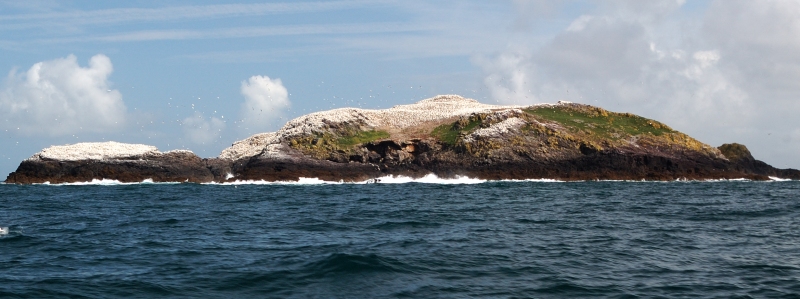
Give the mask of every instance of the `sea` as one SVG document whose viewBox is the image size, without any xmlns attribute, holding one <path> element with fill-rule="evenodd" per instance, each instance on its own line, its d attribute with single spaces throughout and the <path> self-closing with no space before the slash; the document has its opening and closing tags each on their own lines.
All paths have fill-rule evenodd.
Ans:
<svg viewBox="0 0 800 299">
<path fill-rule="evenodd" d="M 0 298 L 800 298 L 800 181 L 686 181 L 664 182 L 616 181 L 563 182 L 547 180 L 517 181 L 445 180 L 429 177 L 417 180 L 394 178 L 368 184 L 335 183 L 309 179 L 294 183 L 241 182 L 229 184 L 124 184 L 106 180 L 77 184 L 49 185 L 0 185 L 0 226 L 9 228 L 0 238 Z"/>
</svg>

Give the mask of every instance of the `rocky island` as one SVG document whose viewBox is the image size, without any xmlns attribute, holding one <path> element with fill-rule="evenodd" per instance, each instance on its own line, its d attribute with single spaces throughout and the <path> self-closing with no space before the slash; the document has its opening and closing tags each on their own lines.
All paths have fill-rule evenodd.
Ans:
<svg viewBox="0 0 800 299">
<path fill-rule="evenodd" d="M 507 106 L 489 105 L 455 95 L 444 95 L 383 110 L 343 108 L 309 114 L 290 121 L 276 132 L 258 134 L 235 143 L 215 158 L 201 158 L 190 151 L 182 150 L 163 152 L 152 146 L 111 142 L 78 144 L 49 147 L 21 162 L 16 171 L 8 175 L 6 182 L 17 184 L 83 182 L 98 179 L 111 179 L 123 182 L 225 182 L 249 180 L 280 181 L 295 181 L 301 178 L 316 178 L 329 181 L 361 182 L 387 176 L 422 177 L 431 174 L 444 178 L 460 176 L 492 180 L 507 179 L 612 180 L 738 179 L 767 180 L 771 177 L 800 180 L 800 170 L 778 169 L 753 158 L 745 146 L 735 143 L 712 147 L 654 120 L 627 113 L 618 113 L 587 105 L 564 102 L 526 106 Z"/>
</svg>

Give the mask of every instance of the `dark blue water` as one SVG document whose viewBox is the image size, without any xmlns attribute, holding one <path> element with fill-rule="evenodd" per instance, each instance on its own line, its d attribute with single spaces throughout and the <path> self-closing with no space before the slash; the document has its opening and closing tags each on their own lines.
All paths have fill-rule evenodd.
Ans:
<svg viewBox="0 0 800 299">
<path fill-rule="evenodd" d="M 491 182 L 473 185 L 410 184 L 338 185 L 206 185 L 26 186 L 0 185 L 0 226 L 10 226 L 10 234 L 0 237 L 0 298 L 111 298 L 115 297 L 232 298 L 626 298 L 798 298 L 800 293 L 800 182 L 583 182 L 577 183 Z"/>
</svg>

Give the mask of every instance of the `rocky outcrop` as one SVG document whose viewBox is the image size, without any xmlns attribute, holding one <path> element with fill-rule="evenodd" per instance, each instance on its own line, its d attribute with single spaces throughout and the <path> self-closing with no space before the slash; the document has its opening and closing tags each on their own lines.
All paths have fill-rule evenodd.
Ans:
<svg viewBox="0 0 800 299">
<path fill-rule="evenodd" d="M 157 182 L 220 182 L 238 180 L 289 181 L 308 176 L 331 181 L 363 181 L 389 175 L 420 177 L 433 173 L 441 177 L 466 176 L 485 179 L 531 179 L 548 178 L 566 180 L 622 179 L 627 180 L 722 179 L 744 178 L 763 180 L 773 177 L 800 179 L 800 172 L 791 169 L 780 170 L 754 159 L 743 145 L 727 144 L 715 149 L 659 122 L 631 114 L 610 112 L 598 107 L 564 102 L 526 106 L 494 106 L 451 95 L 437 97 L 384 110 L 346 108 L 314 113 L 290 121 L 279 131 L 254 135 L 223 150 L 218 158 L 201 159 L 189 151 L 160 152 L 153 146 L 112 143 L 87 143 L 47 148 L 22 162 L 17 170 L 8 176 L 7 183 L 54 183 L 111 179 L 129 182 L 150 179 Z"/>
<path fill-rule="evenodd" d="M 800 171 L 793 169 L 778 169 L 773 167 L 762 161 L 755 159 L 745 145 L 735 143 L 731 143 L 729 144 L 723 144 L 718 148 L 731 163 L 731 167 L 737 171 L 752 173 L 759 175 L 783 178 L 787 179 L 800 180 Z"/>
<path fill-rule="evenodd" d="M 214 170 L 221 169 L 227 166 L 215 163 L 217 159 L 202 159 L 189 151 L 179 150 L 162 153 L 152 146 L 111 142 L 103 143 L 82 143 L 66 146 L 55 146 L 46 149 L 21 162 L 17 170 L 7 177 L 6 182 L 24 184 L 49 182 L 54 183 L 79 182 L 91 181 L 95 179 L 112 179 L 124 182 L 140 182 L 147 178 L 157 182 L 209 182 L 221 177 L 214 175 Z"/>
</svg>

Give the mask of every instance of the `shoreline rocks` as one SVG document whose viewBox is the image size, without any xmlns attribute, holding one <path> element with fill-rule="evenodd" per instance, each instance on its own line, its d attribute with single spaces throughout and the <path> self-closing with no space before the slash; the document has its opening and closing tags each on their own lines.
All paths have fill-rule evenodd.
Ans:
<svg viewBox="0 0 800 299">
<path fill-rule="evenodd" d="M 314 113 L 291 120 L 280 131 L 257 134 L 232 145 L 215 158 L 201 158 L 188 150 L 161 152 L 152 146 L 111 142 L 79 144 L 49 147 L 21 162 L 17 170 L 9 175 L 5 182 L 18 184 L 83 182 L 110 178 L 123 182 L 140 182 L 147 179 L 157 182 L 227 182 L 239 180 L 296 181 L 302 177 L 333 181 L 360 182 L 391 175 L 400 175 L 418 178 L 431 174 L 444 178 L 460 176 L 482 179 L 633 180 L 673 180 L 738 179 L 767 180 L 772 177 L 800 180 L 800 170 L 778 169 L 754 158 L 742 144 L 727 144 L 714 148 L 676 131 L 661 123 L 630 114 L 610 112 L 598 107 L 571 103 L 545 104 L 524 107 L 488 105 L 450 94 L 383 110 L 345 108 Z"/>
</svg>

